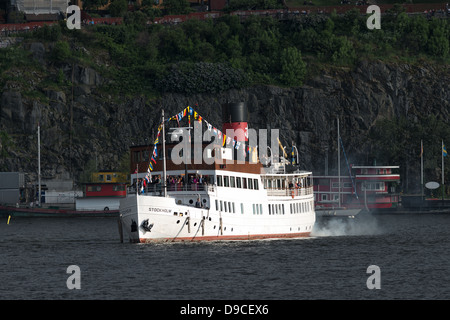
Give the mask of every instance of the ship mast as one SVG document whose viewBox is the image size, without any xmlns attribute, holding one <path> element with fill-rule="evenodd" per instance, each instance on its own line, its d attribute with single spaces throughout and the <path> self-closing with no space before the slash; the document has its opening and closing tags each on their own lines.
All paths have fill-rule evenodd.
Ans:
<svg viewBox="0 0 450 320">
<path fill-rule="evenodd" d="M 338 193 L 339 209 L 341 206 L 341 184 L 340 165 L 340 134 L 339 123 L 339 119 L 337 116 L 337 135 L 338 139 L 337 143 L 338 149 Z"/>
<path fill-rule="evenodd" d="M 38 133 L 37 131 L 38 139 L 38 205 L 40 208 L 41 204 L 41 166 L 40 143 L 40 124 L 38 121 Z"/>
<path fill-rule="evenodd" d="M 163 149 L 162 151 L 163 153 L 163 193 L 164 197 L 168 196 L 167 195 L 166 175 L 166 161 L 165 142 L 165 127 L 164 112 L 164 108 L 162 111 L 162 137 L 163 143 L 162 142 Z"/>
</svg>

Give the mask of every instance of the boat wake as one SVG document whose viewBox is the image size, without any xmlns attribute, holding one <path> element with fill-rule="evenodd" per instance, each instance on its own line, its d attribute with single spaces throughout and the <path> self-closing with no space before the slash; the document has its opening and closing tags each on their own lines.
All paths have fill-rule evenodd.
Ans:
<svg viewBox="0 0 450 320">
<path fill-rule="evenodd" d="M 376 235 L 382 234 L 383 232 L 381 227 L 378 222 L 376 218 L 372 216 L 368 216 L 363 219 L 339 218 L 335 218 L 325 219 L 316 223 L 310 236 L 317 237 L 344 236 Z"/>
</svg>

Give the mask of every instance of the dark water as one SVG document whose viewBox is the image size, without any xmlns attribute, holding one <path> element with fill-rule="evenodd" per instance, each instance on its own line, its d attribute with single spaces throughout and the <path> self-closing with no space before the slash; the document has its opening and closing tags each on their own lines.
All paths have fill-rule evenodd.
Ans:
<svg viewBox="0 0 450 320">
<path fill-rule="evenodd" d="M 315 230 L 315 236 L 307 239 L 196 243 L 120 244 L 116 218 L 12 218 L 10 224 L 6 225 L 6 219 L 0 220 L 0 299 L 221 299 L 387 299 L 450 299 L 450 215 L 426 214 L 396 216 L 390 215 L 378 216 L 344 226 L 336 224 L 328 230 Z M 366 270 L 371 264 L 380 267 L 381 289 L 368 290 L 366 283 L 369 275 Z M 70 275 L 66 269 L 71 265 L 79 265 L 81 289 L 68 290 L 66 282 Z"/>
</svg>

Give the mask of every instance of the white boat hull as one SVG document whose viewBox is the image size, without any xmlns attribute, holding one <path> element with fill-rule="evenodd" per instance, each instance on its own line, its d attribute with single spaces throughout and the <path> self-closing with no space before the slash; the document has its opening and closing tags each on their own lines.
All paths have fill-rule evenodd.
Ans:
<svg viewBox="0 0 450 320">
<path fill-rule="evenodd" d="M 244 213 L 236 213 L 216 211 L 212 209 L 197 208 L 193 206 L 181 205 L 176 204 L 174 198 L 153 196 L 138 196 L 132 195 L 121 201 L 120 211 L 121 215 L 121 223 L 125 234 L 131 242 L 141 243 L 157 241 L 193 241 L 236 240 L 247 240 L 271 238 L 292 238 L 309 236 L 315 223 L 315 210 L 298 214 L 284 214 L 272 215 L 266 214 L 256 215 L 248 212 Z M 288 197 L 285 203 L 289 203 Z"/>
</svg>

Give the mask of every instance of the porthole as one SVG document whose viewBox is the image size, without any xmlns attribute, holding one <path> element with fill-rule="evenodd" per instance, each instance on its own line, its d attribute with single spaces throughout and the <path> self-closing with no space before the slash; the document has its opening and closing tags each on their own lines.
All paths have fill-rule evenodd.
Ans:
<svg viewBox="0 0 450 320">
<path fill-rule="evenodd" d="M 194 201 L 191 199 L 189 200 L 189 204 L 193 204 Z"/>
<path fill-rule="evenodd" d="M 194 223 L 194 226 L 198 225 L 196 224 L 198 223 Z"/>
<path fill-rule="evenodd" d="M 179 224 L 180 222 L 180 220 L 176 220 L 178 221 L 175 223 Z"/>
</svg>

